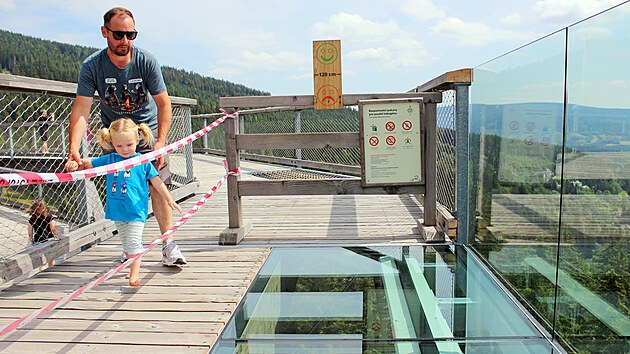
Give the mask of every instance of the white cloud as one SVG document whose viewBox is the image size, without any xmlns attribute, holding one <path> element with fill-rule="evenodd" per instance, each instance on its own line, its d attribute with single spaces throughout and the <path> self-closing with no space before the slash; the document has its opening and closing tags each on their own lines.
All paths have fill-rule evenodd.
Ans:
<svg viewBox="0 0 630 354">
<path fill-rule="evenodd" d="M 13 0 L 0 0 L 0 10 L 7 11 L 13 10 L 16 9 L 16 6 Z"/>
<path fill-rule="evenodd" d="M 395 0 L 395 2 L 399 7 L 401 11 L 409 15 L 414 18 L 422 20 L 426 20 L 436 18 L 441 18 L 445 17 L 445 12 L 443 9 L 439 8 L 430 0 Z"/>
<path fill-rule="evenodd" d="M 597 13 L 620 3 L 620 0 L 537 0 L 533 7 L 535 11 L 539 14 L 542 19 L 557 19 L 574 21 L 579 20 Z"/>
<path fill-rule="evenodd" d="M 433 34 L 439 35 L 456 39 L 458 44 L 468 46 L 477 46 L 500 42 L 524 42 L 536 38 L 535 34 L 527 32 L 522 32 L 492 28 L 485 24 L 477 22 L 465 22 L 458 18 L 450 17 L 437 23 L 432 29 Z"/>
<path fill-rule="evenodd" d="M 424 61 L 429 54 L 421 43 L 414 39 L 412 35 L 401 29 L 395 21 L 379 22 L 368 20 L 357 14 L 339 13 L 330 17 L 327 23 L 316 23 L 313 28 L 316 35 L 323 38 L 336 38 L 341 39 L 343 43 L 349 43 L 344 48 L 352 47 L 353 49 L 347 54 L 347 58 L 356 61 L 381 61 L 381 66 L 388 69 L 417 67 L 424 65 Z M 366 43 L 372 44 L 369 46 L 362 47 Z"/>
<path fill-rule="evenodd" d="M 359 50 L 352 51 L 347 55 L 348 59 L 363 60 L 388 60 L 392 57 L 388 49 L 381 47 L 376 48 L 367 48 Z"/>
<path fill-rule="evenodd" d="M 500 21 L 501 23 L 513 25 L 522 23 L 522 16 L 518 13 L 514 13 L 501 18 Z"/>
<path fill-rule="evenodd" d="M 393 60 L 384 63 L 384 67 L 388 69 L 393 70 L 403 68 L 411 69 L 416 68 L 422 67 L 422 66 L 426 65 L 426 60 L 419 56 L 414 53 L 404 53 Z"/>
<path fill-rule="evenodd" d="M 383 23 L 375 22 L 365 19 L 357 14 L 339 13 L 330 17 L 327 23 L 318 22 L 314 24 L 313 29 L 314 36 L 323 39 L 338 39 L 365 42 L 376 42 L 395 37 L 403 32 L 396 22 L 390 21 Z"/>
</svg>

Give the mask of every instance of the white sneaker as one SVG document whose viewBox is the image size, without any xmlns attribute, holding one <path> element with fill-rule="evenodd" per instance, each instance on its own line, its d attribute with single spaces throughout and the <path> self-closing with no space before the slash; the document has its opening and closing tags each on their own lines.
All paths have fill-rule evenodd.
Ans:
<svg viewBox="0 0 630 354">
<path fill-rule="evenodd" d="M 171 242 L 166 245 L 163 245 L 162 250 L 163 257 L 162 260 L 163 265 L 167 266 L 171 266 L 182 265 L 187 264 L 185 257 L 182 254 L 179 248 L 175 242 Z"/>
</svg>

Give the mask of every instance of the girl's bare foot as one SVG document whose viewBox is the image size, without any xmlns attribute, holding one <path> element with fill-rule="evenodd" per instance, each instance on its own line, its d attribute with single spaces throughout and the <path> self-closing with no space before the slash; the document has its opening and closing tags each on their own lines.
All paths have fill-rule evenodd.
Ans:
<svg viewBox="0 0 630 354">
<path fill-rule="evenodd" d="M 130 279 L 129 284 L 129 286 L 136 287 L 141 286 L 140 282 L 138 281 L 140 280 L 131 281 Z"/>
</svg>

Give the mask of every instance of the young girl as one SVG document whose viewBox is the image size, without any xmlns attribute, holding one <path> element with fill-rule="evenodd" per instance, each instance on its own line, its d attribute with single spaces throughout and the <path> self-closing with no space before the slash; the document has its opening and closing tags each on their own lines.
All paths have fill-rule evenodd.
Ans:
<svg viewBox="0 0 630 354">
<path fill-rule="evenodd" d="M 59 236 L 59 233 L 53 220 L 53 216 L 48 213 L 48 209 L 45 201 L 41 199 L 37 199 L 26 211 L 26 213 L 31 215 L 30 220 L 29 218 L 28 232 L 30 242 L 35 245 L 48 241 L 48 240 Z M 56 262 L 52 260 L 48 262 L 48 267 L 52 267 Z M 43 264 L 39 267 L 40 271 L 47 267 Z"/>
<path fill-rule="evenodd" d="M 106 178 L 106 218 L 114 221 L 121 239 L 123 250 L 128 258 L 143 251 L 142 240 L 142 234 L 148 214 L 148 201 L 149 193 L 147 180 L 162 195 L 172 209 L 182 212 L 181 208 L 173 200 L 154 166 L 150 163 L 146 163 L 127 170 L 108 174 Z M 138 126 L 131 119 L 121 118 L 111 123 L 109 128 L 102 128 L 100 136 L 100 143 L 103 148 L 111 150 L 113 146 L 114 152 L 100 157 L 89 159 L 82 159 L 81 169 L 97 167 L 117 162 L 140 155 L 136 150 L 141 133 L 146 141 L 152 143 L 153 137 L 150 129 L 144 122 Z M 141 260 L 139 256 L 131 265 L 128 277 L 130 286 L 140 286 L 139 275 Z M 76 161 L 70 161 L 66 162 L 66 169 L 71 172 L 75 171 L 80 168 Z"/>
</svg>

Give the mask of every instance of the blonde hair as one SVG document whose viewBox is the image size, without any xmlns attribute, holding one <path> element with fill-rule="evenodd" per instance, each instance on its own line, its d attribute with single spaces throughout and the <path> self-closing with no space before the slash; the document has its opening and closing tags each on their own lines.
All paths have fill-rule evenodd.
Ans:
<svg viewBox="0 0 630 354">
<path fill-rule="evenodd" d="M 109 128 L 102 128 L 100 134 L 100 144 L 104 149 L 113 150 L 112 137 L 113 134 L 132 134 L 139 141 L 141 133 L 143 135 L 145 142 L 149 145 L 153 145 L 153 135 L 150 128 L 144 122 L 138 125 L 132 120 L 128 118 L 119 118 L 111 123 Z"/>
<path fill-rule="evenodd" d="M 44 218 L 47 214 L 48 209 L 46 204 L 44 200 L 42 199 L 36 199 L 30 207 L 26 209 L 26 213 L 31 215 L 44 216 Z"/>
</svg>

